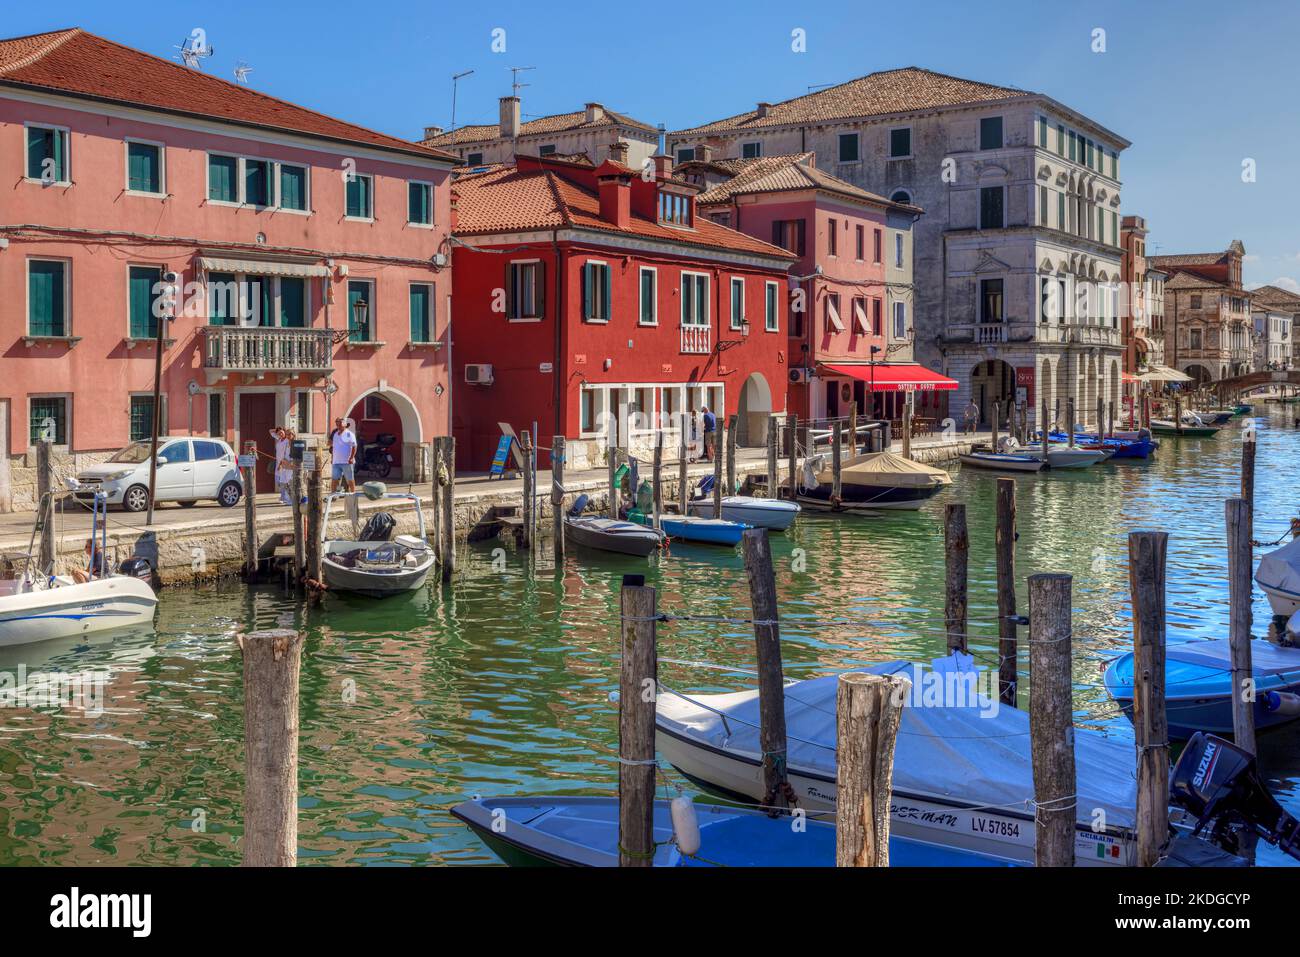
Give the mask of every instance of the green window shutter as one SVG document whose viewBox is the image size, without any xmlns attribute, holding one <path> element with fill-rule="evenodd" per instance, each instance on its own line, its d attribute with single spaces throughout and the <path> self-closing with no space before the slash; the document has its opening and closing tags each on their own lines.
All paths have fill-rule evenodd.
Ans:
<svg viewBox="0 0 1300 957">
<path fill-rule="evenodd" d="M 234 317 L 239 308 L 239 296 L 236 275 L 227 273 L 209 273 L 206 280 L 208 292 L 209 308 L 209 324 L 217 326 L 232 325 L 236 323 Z"/>
<path fill-rule="evenodd" d="M 139 143 L 129 143 L 127 148 L 128 152 L 128 188 L 134 191 L 152 193 L 161 193 L 160 149 L 155 145 Z"/>
<path fill-rule="evenodd" d="M 53 160 L 51 170 L 54 182 L 66 182 L 65 133 L 60 130 L 38 127 L 29 127 L 27 131 L 27 177 L 34 179 L 46 179 L 46 160 Z"/>
<path fill-rule="evenodd" d="M 431 223 L 431 189 L 427 184 L 417 183 L 409 183 L 408 188 L 408 222 L 427 225 Z"/>
<path fill-rule="evenodd" d="M 607 319 L 611 319 L 611 271 L 610 267 L 606 265 L 601 267 L 601 276 L 602 292 L 601 309 L 602 309 L 601 318 Z"/>
<path fill-rule="evenodd" d="M 297 277 L 282 277 L 280 281 L 280 326 L 286 328 L 302 328 L 306 326 L 306 307 L 305 280 Z"/>
<path fill-rule="evenodd" d="M 429 317 L 429 286 L 420 284 L 410 286 L 410 334 L 412 342 L 430 342 Z"/>
<path fill-rule="evenodd" d="M 155 338 L 158 332 L 157 319 L 153 312 L 156 295 L 154 289 L 161 280 L 161 269 L 154 267 L 141 267 L 131 266 L 129 272 L 129 336 L 134 339 Z"/>
<path fill-rule="evenodd" d="M 356 218 L 371 218 L 371 188 L 370 181 L 366 176 L 356 175 L 347 183 L 347 215 Z"/>
<path fill-rule="evenodd" d="M 280 166 L 280 208 L 302 211 L 306 211 L 306 169 L 297 166 L 284 165 Z"/>
<path fill-rule="evenodd" d="M 27 132 L 27 178 L 41 179 L 43 171 L 43 162 L 47 154 L 46 135 L 47 131 L 32 127 L 28 127 Z"/>
<path fill-rule="evenodd" d="M 583 269 L 583 317 L 587 319 L 595 318 L 592 311 L 594 280 L 594 266 L 591 264 L 584 264 Z"/>
<path fill-rule="evenodd" d="M 267 161 L 255 160 L 245 160 L 245 202 L 250 205 L 267 206 L 271 204 L 272 196 L 271 167 Z"/>
<path fill-rule="evenodd" d="M 29 313 L 28 330 L 31 335 L 46 336 L 66 336 L 65 264 L 61 262 L 43 261 L 29 262 Z"/>
<path fill-rule="evenodd" d="M 518 267 L 508 261 L 505 265 L 505 305 L 507 318 L 520 318 L 517 300 L 516 279 Z"/>
<path fill-rule="evenodd" d="M 215 201 L 232 202 L 238 202 L 238 195 L 236 182 L 237 172 L 237 161 L 236 157 L 209 155 L 209 183 L 208 198 Z"/>
</svg>

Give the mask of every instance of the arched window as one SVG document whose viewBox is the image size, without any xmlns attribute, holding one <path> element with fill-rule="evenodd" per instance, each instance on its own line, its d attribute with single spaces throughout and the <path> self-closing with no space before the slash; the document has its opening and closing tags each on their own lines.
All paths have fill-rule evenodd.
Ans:
<svg viewBox="0 0 1300 957">
<path fill-rule="evenodd" d="M 905 190 L 900 189 L 894 192 L 890 198 L 892 202 L 911 205 L 912 200 L 910 194 Z"/>
</svg>

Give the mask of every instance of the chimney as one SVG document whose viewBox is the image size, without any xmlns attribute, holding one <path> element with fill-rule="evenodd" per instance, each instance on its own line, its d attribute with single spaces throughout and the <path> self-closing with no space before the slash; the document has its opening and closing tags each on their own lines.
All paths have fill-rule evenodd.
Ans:
<svg viewBox="0 0 1300 957">
<path fill-rule="evenodd" d="M 631 217 L 631 185 L 629 175 L 615 171 L 611 167 L 608 173 L 598 173 L 598 189 L 600 218 L 619 229 L 625 229 L 629 226 Z"/>
<path fill-rule="evenodd" d="M 603 119 L 605 115 L 605 111 L 602 105 L 598 103 L 591 102 L 585 104 L 585 123 L 591 124 Z"/>
<path fill-rule="evenodd" d="M 516 96 L 500 97 L 499 105 L 500 111 L 500 118 L 499 135 L 504 138 L 513 139 L 518 137 L 520 130 L 520 99 Z"/>
<path fill-rule="evenodd" d="M 767 102 L 759 102 L 757 105 L 757 113 L 759 118 L 768 116 L 772 106 L 772 104 Z"/>
<path fill-rule="evenodd" d="M 440 135 L 444 132 L 443 128 L 436 126 L 425 126 L 423 138 L 425 141 L 430 140 Z"/>
<path fill-rule="evenodd" d="M 671 177 L 672 173 L 672 157 L 665 154 L 656 154 L 651 157 L 654 164 L 655 173 L 657 179 L 667 179 Z"/>
<path fill-rule="evenodd" d="M 608 158 L 625 166 L 628 164 L 628 144 L 622 140 L 617 140 L 609 146 Z"/>
<path fill-rule="evenodd" d="M 697 159 L 702 162 L 709 163 L 713 160 L 714 147 L 706 143 L 697 146 L 695 155 Z"/>
</svg>

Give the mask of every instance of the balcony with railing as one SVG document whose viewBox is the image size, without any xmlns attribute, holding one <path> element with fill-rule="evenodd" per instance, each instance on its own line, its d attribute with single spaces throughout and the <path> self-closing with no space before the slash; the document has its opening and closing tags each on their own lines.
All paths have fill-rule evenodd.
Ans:
<svg viewBox="0 0 1300 957">
<path fill-rule="evenodd" d="M 232 373 L 294 375 L 326 375 L 332 371 L 332 330 L 313 328 L 287 328 L 228 326 L 206 326 L 205 370 L 211 380 Z"/>
<path fill-rule="evenodd" d="M 686 354 L 708 354 L 712 349 L 711 336 L 711 325 L 682 324 L 680 328 L 681 336 L 681 345 L 680 352 Z"/>
<path fill-rule="evenodd" d="M 945 338 L 947 342 L 983 345 L 1028 342 L 1098 346 L 1119 348 L 1121 344 L 1121 331 L 1108 324 L 1080 322 L 1035 322 L 1021 320 L 990 323 L 956 324 L 948 327 Z"/>
</svg>

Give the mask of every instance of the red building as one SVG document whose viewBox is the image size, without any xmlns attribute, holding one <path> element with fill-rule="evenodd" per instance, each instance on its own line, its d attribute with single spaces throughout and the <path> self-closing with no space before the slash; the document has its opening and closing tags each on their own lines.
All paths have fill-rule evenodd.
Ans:
<svg viewBox="0 0 1300 957">
<path fill-rule="evenodd" d="M 467 174 L 455 182 L 453 278 L 457 285 L 453 372 L 456 393 L 452 421 L 462 468 L 487 469 L 504 422 L 522 431 L 536 421 L 542 448 L 559 432 L 569 439 L 571 469 L 601 461 L 607 434 L 639 456 L 648 453 L 655 423 L 664 426 L 671 458 L 683 418 L 707 405 L 721 417 L 738 413 L 740 444 L 763 445 L 771 415 L 785 413 L 787 273 L 793 254 L 695 215 L 695 186 L 670 176 L 668 157 L 657 157 L 644 174 L 612 160 L 597 166 L 520 155 L 513 165 Z"/>
</svg>

